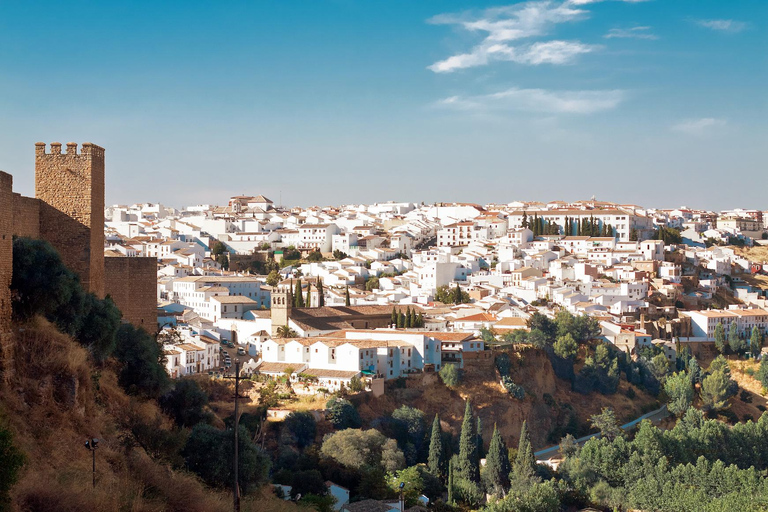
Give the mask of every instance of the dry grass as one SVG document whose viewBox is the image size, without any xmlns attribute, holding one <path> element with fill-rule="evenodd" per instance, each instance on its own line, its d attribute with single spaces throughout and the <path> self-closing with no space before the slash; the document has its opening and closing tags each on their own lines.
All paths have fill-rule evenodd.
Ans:
<svg viewBox="0 0 768 512">
<path fill-rule="evenodd" d="M 12 371 L 0 390 L 0 412 L 14 432 L 15 444 L 26 454 L 26 463 L 21 472 L 18 483 L 11 489 L 12 510 L 35 512 L 61 511 L 150 512 L 174 511 L 197 512 L 231 510 L 231 495 L 225 491 L 213 490 L 203 485 L 194 475 L 172 469 L 167 465 L 151 458 L 137 443 L 128 426 L 137 422 L 162 430 L 171 429 L 172 423 L 161 412 L 156 403 L 127 396 L 119 386 L 113 369 L 108 366 L 98 369 L 92 366 L 84 349 L 43 320 L 37 319 L 18 332 L 14 341 Z M 273 497 L 268 493 L 245 500 L 243 510 L 290 510 L 296 508 Z M 96 455 L 97 488 L 92 488 L 91 453 L 83 445 L 84 440 L 93 437 L 101 439 Z"/>
<path fill-rule="evenodd" d="M 761 263 L 768 262 L 768 247 L 764 246 L 756 246 L 750 247 L 742 247 L 730 246 L 737 254 L 748 259 L 749 261 Z"/>
</svg>

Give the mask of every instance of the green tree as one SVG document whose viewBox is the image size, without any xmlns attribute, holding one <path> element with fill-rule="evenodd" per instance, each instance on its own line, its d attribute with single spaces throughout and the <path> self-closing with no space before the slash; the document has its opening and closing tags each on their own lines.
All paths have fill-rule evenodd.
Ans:
<svg viewBox="0 0 768 512">
<path fill-rule="evenodd" d="M 701 391 L 701 396 L 704 410 L 719 410 L 725 407 L 728 396 L 729 376 L 722 370 L 716 370 L 702 380 Z"/>
<path fill-rule="evenodd" d="M 443 382 L 447 387 L 452 388 L 456 387 L 460 381 L 460 377 L 459 372 L 455 364 L 448 363 L 443 365 L 443 366 L 439 372 L 440 377 Z"/>
<path fill-rule="evenodd" d="M 730 325 L 728 335 L 728 345 L 731 351 L 735 354 L 741 353 L 743 347 L 743 343 L 739 336 L 737 326 L 734 320 Z"/>
<path fill-rule="evenodd" d="M 563 336 L 558 337 L 557 341 L 553 344 L 554 353 L 559 357 L 572 360 L 576 357 L 578 346 L 569 332 Z"/>
<path fill-rule="evenodd" d="M 762 334 L 756 325 L 754 326 L 751 332 L 749 348 L 750 348 L 750 352 L 754 355 L 759 355 L 762 349 L 763 339 Z"/>
<path fill-rule="evenodd" d="M 619 426 L 613 408 L 603 407 L 602 412 L 591 416 L 590 420 L 592 428 L 597 428 L 600 432 L 601 436 L 609 441 L 612 441 L 621 436 L 622 432 Z"/>
<path fill-rule="evenodd" d="M 524 420 L 521 427 L 520 438 L 518 445 L 517 455 L 513 466 L 511 475 L 518 484 L 526 484 L 532 481 L 535 477 L 537 463 L 532 446 L 529 432 L 527 428 L 527 422 Z"/>
<path fill-rule="evenodd" d="M 323 261 L 323 257 L 321 252 L 319 250 L 315 250 L 311 252 L 310 253 L 306 259 L 310 262 L 316 262 Z"/>
<path fill-rule="evenodd" d="M 486 458 L 486 463 L 483 473 L 483 478 L 486 490 L 491 494 L 498 496 L 504 496 L 509 489 L 509 475 L 511 468 L 507 447 L 498 430 L 494 424 L 494 429 Z"/>
<path fill-rule="evenodd" d="M 369 292 L 380 288 L 379 287 L 380 281 L 378 277 L 373 276 L 369 278 L 368 279 L 365 284 L 366 288 Z"/>
<path fill-rule="evenodd" d="M 397 310 L 393 305 L 390 321 L 391 325 L 396 326 L 398 321 L 398 314 Z"/>
<path fill-rule="evenodd" d="M 305 302 L 305 306 L 309 308 L 310 306 L 311 308 L 311 282 L 308 281 L 307 286 L 306 297 Z"/>
<path fill-rule="evenodd" d="M 630 232 L 630 241 L 638 241 L 639 239 L 637 230 L 634 228 L 632 228 Z"/>
<path fill-rule="evenodd" d="M 316 422 L 314 417 L 309 411 L 293 411 L 285 419 L 283 423 L 284 427 L 294 443 L 299 449 L 303 449 L 309 446 L 314 442 L 317 430 Z"/>
<path fill-rule="evenodd" d="M 270 286 L 272 287 L 277 286 L 280 280 L 280 276 L 277 270 L 272 270 L 268 275 L 266 279 L 266 283 Z"/>
<path fill-rule="evenodd" d="M 432 424 L 428 460 L 428 466 L 431 473 L 438 478 L 442 478 L 444 474 L 444 464 L 442 438 L 442 432 L 438 415 L 436 414 Z"/>
<path fill-rule="evenodd" d="M 347 258 L 347 254 L 337 249 L 333 251 L 333 258 L 336 260 L 341 260 Z"/>
<path fill-rule="evenodd" d="M 405 326 L 405 315 L 401 310 L 398 314 L 397 324 L 397 328 L 404 328 Z"/>
<path fill-rule="evenodd" d="M 318 307 L 324 307 L 325 303 L 324 292 L 323 281 L 320 277 L 317 280 L 318 305 Z"/>
<path fill-rule="evenodd" d="M 302 291 L 303 292 L 301 278 L 296 281 L 293 297 L 294 301 L 293 307 L 300 308 L 305 307 L 304 296 L 303 298 Z"/>
<path fill-rule="evenodd" d="M 714 335 L 715 341 L 715 345 L 717 349 L 721 354 L 725 352 L 726 344 L 726 338 L 723 324 L 720 322 L 718 322 L 715 328 Z"/>
<path fill-rule="evenodd" d="M 169 379 L 165 369 L 165 357 L 161 346 L 149 335 L 142 329 L 137 329 L 129 324 L 122 324 L 118 330 L 116 348 L 114 354 L 120 364 L 118 379 L 119 384 L 130 394 L 137 394 L 152 398 L 157 398 L 165 392 L 169 385 Z"/>
<path fill-rule="evenodd" d="M 377 430 L 373 429 L 366 430 L 352 429 L 347 429 L 327 435 L 324 439 L 320 451 L 325 456 L 331 458 L 348 467 L 356 469 L 379 468 L 390 473 L 405 467 L 405 459 L 403 453 L 398 448 L 395 440 L 387 438 Z"/>
<path fill-rule="evenodd" d="M 181 427 L 192 427 L 197 424 L 203 422 L 209 422 L 212 418 L 212 414 L 206 410 L 209 398 L 207 394 L 203 391 L 195 380 L 184 378 L 176 381 L 173 389 L 161 397 L 159 402 L 163 411 L 173 418 L 177 425 Z"/>
<path fill-rule="evenodd" d="M 474 483 L 479 483 L 479 460 L 477 452 L 477 446 L 475 428 L 475 424 L 470 403 L 467 399 L 465 410 L 460 436 L 459 447 L 458 464 L 456 468 L 457 472 L 456 477 L 468 480 Z"/>
<path fill-rule="evenodd" d="M 233 463 L 234 451 L 234 431 L 230 429 L 223 431 L 206 424 L 198 424 L 193 429 L 182 453 L 188 469 L 197 474 L 203 481 L 212 486 L 223 488 L 231 486 L 234 475 Z M 270 464 L 269 458 L 254 444 L 246 428 L 240 425 L 238 448 L 239 454 L 239 485 L 243 492 L 255 489 L 267 481 Z"/>
<path fill-rule="evenodd" d="M 9 492 L 18 479 L 19 472 L 25 461 L 25 455 L 14 445 L 12 432 L 4 426 L 0 425 L 0 511 L 11 510 L 10 503 Z"/>
<path fill-rule="evenodd" d="M 298 337 L 298 333 L 287 325 L 277 327 L 276 336 L 279 338 L 293 338 Z"/>
<path fill-rule="evenodd" d="M 418 498 L 423 494 L 425 486 L 424 481 L 417 466 L 413 466 L 388 474 L 388 483 L 390 488 L 393 493 L 397 493 L 402 492 L 406 507 L 413 507 L 419 504 Z M 401 489 L 401 483 L 403 486 Z"/>
<path fill-rule="evenodd" d="M 684 372 L 677 372 L 668 377 L 664 384 L 664 388 L 666 393 L 669 398 L 668 409 L 674 415 L 680 417 L 691 406 L 694 395 L 694 389 L 690 377 Z"/>
<path fill-rule="evenodd" d="M 347 400 L 342 398 L 334 397 L 327 402 L 326 406 L 327 412 L 326 416 L 333 426 L 338 430 L 353 428 L 359 428 L 361 424 L 360 416 L 352 404 Z"/>
<path fill-rule="evenodd" d="M 345 306 L 349 307 L 351 304 L 350 296 L 349 292 L 349 288 L 347 285 L 345 288 Z"/>
</svg>

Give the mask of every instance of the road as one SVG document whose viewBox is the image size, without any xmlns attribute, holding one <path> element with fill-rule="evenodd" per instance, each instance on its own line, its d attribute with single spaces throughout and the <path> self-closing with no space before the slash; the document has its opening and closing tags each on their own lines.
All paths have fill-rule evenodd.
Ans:
<svg viewBox="0 0 768 512">
<path fill-rule="evenodd" d="M 653 423 L 657 423 L 669 415 L 666 405 L 665 405 L 658 409 L 645 414 L 639 417 L 634 420 L 623 425 L 620 428 L 624 430 L 628 430 L 634 427 L 643 420 L 648 419 Z M 536 452 L 534 454 L 539 462 L 545 461 L 559 454 L 559 444 Z M 578 445 L 582 445 L 588 440 L 594 437 L 599 437 L 601 433 L 596 433 L 575 440 Z"/>
</svg>

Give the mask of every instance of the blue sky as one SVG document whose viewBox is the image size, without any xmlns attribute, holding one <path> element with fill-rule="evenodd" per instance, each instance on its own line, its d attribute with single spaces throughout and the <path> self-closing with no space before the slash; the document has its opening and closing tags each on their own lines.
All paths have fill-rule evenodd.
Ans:
<svg viewBox="0 0 768 512">
<path fill-rule="evenodd" d="M 500 3 L 423 0 L 255 2 L 30 2 L 7 0 L 0 3 L 0 168 L 14 175 L 16 191 L 33 195 L 34 141 L 93 142 L 107 148 L 107 202 L 224 203 L 231 194 L 262 194 L 288 205 L 320 205 L 391 200 L 496 202 L 590 198 L 663 207 L 684 205 L 714 209 L 737 207 L 768 209 L 768 56 L 768 1 L 708 0 L 564 0 Z"/>
</svg>

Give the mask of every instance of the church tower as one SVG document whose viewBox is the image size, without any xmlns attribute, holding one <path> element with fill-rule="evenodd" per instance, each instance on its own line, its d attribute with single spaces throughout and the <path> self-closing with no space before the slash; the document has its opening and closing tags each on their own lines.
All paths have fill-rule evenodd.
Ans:
<svg viewBox="0 0 768 512">
<path fill-rule="evenodd" d="M 275 287 L 271 294 L 271 310 L 272 332 L 272 336 L 276 336 L 278 328 L 287 325 L 291 314 L 293 299 L 293 295 L 290 286 L 282 288 Z"/>
</svg>

